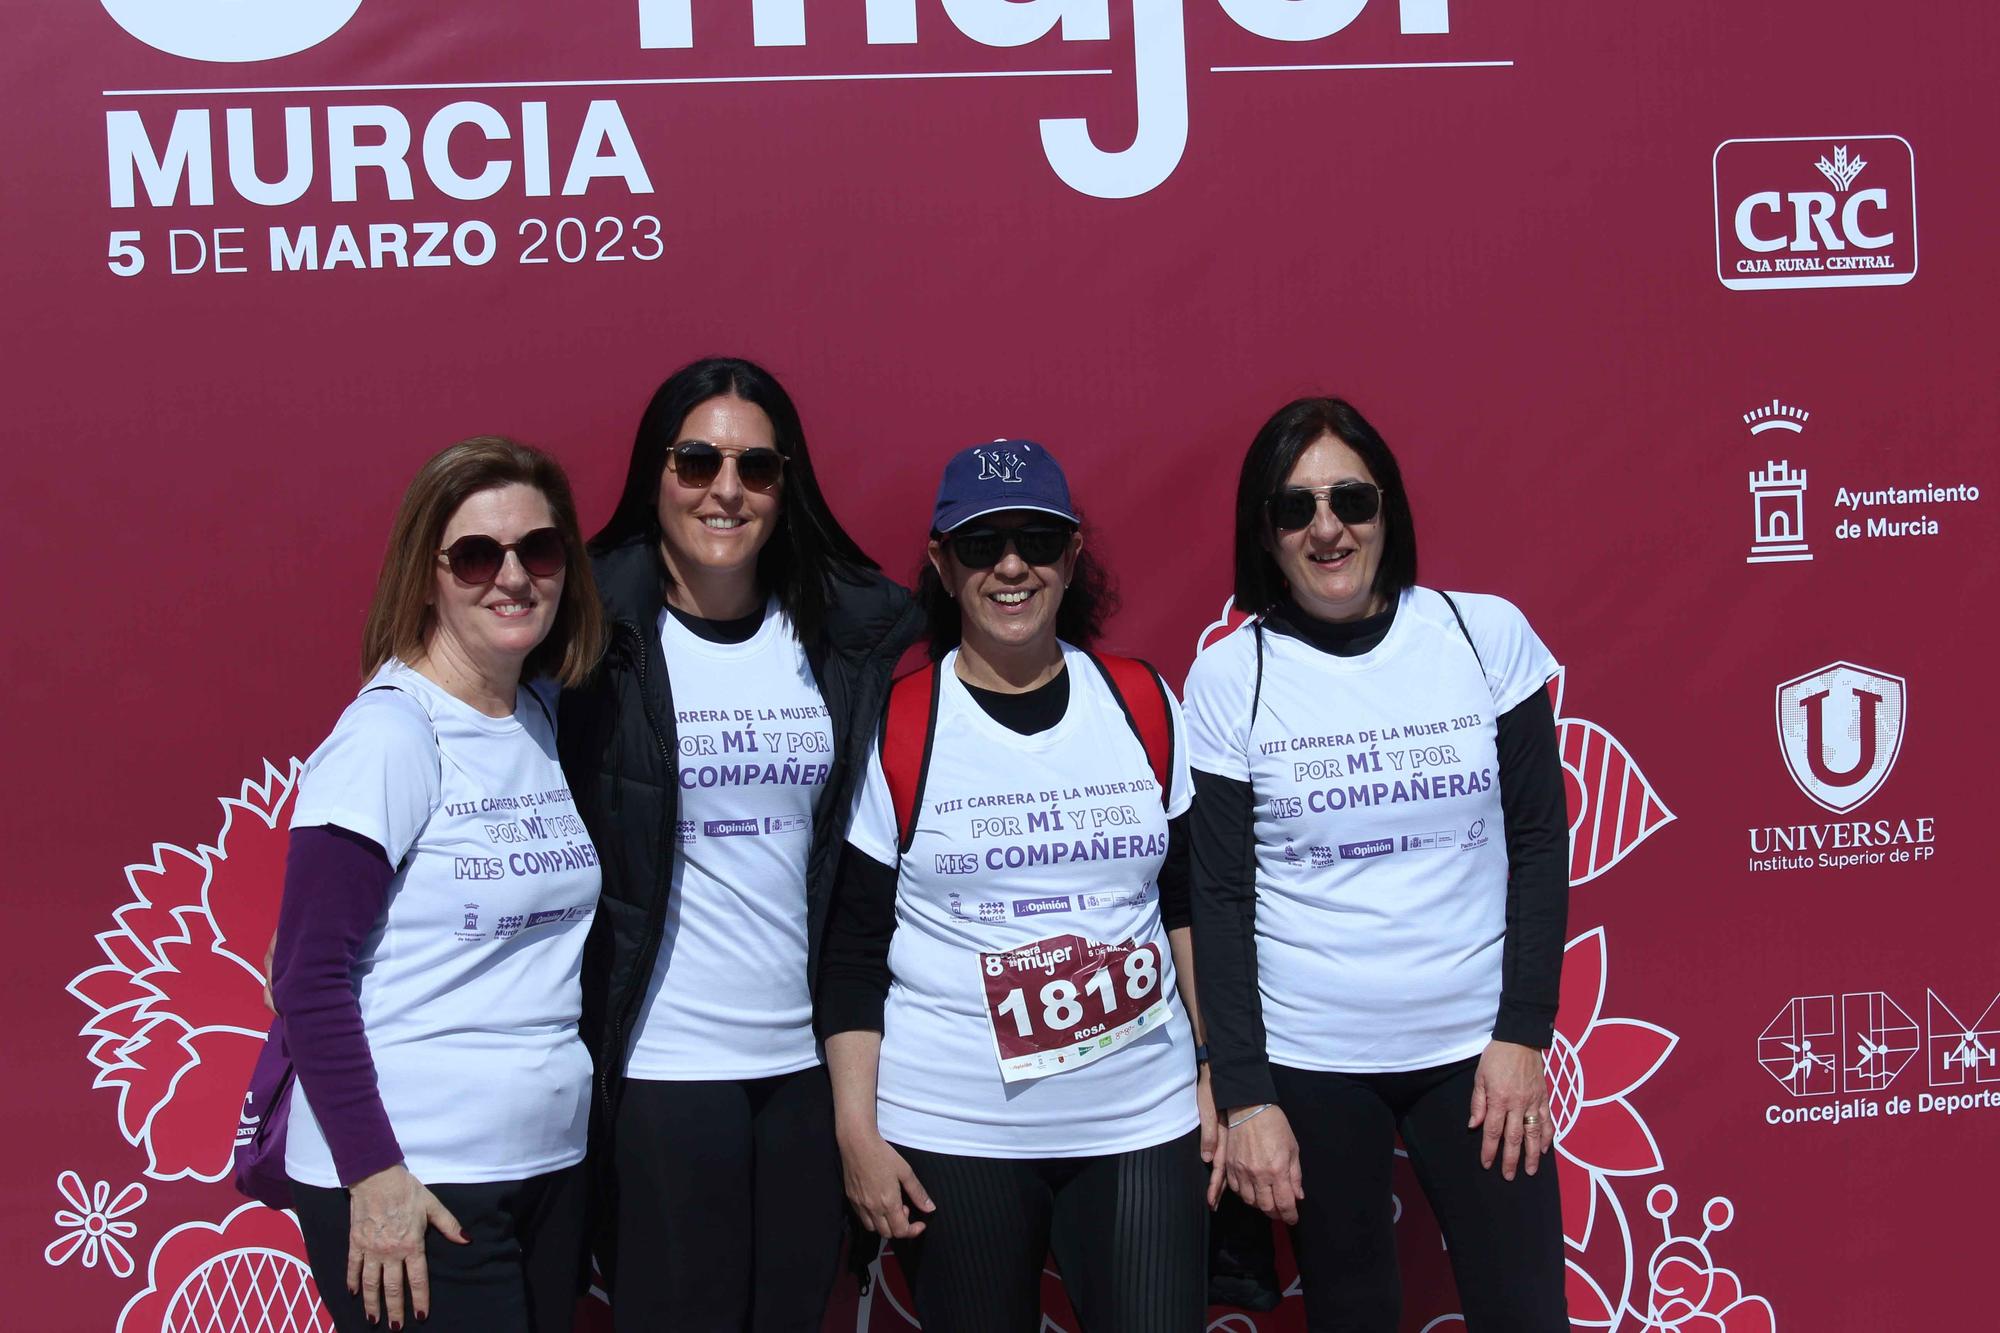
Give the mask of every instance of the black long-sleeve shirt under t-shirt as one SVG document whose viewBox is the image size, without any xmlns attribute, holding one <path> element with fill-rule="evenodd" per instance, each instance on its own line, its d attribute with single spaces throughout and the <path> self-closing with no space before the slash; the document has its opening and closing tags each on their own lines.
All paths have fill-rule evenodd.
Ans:
<svg viewBox="0 0 2000 1333">
<path fill-rule="evenodd" d="M 1539 689 L 1496 719 L 1496 749 L 1508 861 L 1501 993 L 1493 1030 L 1494 1039 L 1545 1049 L 1551 1041 L 1558 1000 L 1568 907 L 1568 816 L 1553 709 L 1546 692 Z M 1258 983 L 1254 924 L 1256 896 L 1255 794 L 1250 783 L 1196 769 L 1194 804 L 1186 817 L 1195 895 L 1192 906 L 1198 983 L 1211 1057 L 1211 1074 L 1217 1106 L 1230 1108 L 1274 1101 Z M 1380 645 L 1393 623 L 1396 609 L 1354 622 L 1325 622 L 1284 603 L 1265 616 L 1264 632 L 1285 634 L 1335 656 L 1358 656 Z"/>
<path fill-rule="evenodd" d="M 883 1030 L 883 1010 L 890 983 L 888 955 L 894 928 L 898 868 L 878 861 L 849 844 L 843 848 L 824 944 L 816 1006 L 816 1028 L 821 1038 L 849 1030 Z M 992 719 L 1020 735 L 1035 735 L 1060 723 L 1070 700 L 1070 682 L 1066 669 L 1043 685 L 1022 693 L 1002 693 L 966 685 L 968 693 Z M 1169 822 L 1167 857 L 1157 878 L 1163 924 L 1171 931 L 1191 923 L 1188 817 L 1184 815 Z"/>
</svg>

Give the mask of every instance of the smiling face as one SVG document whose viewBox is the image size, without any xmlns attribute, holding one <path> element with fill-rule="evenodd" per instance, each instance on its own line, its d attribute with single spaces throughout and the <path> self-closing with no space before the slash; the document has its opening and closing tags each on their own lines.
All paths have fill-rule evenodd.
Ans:
<svg viewBox="0 0 2000 1333">
<path fill-rule="evenodd" d="M 459 581 L 441 555 L 436 556 L 430 602 L 433 618 L 425 653 L 430 659 L 462 662 L 489 679 L 517 678 L 522 663 L 554 626 L 565 583 L 564 571 L 543 578 L 528 574 L 515 551 L 507 551 L 498 575 L 488 584 L 470 584 Z M 449 518 L 437 546 L 442 551 L 464 536 L 485 535 L 504 545 L 515 543 L 533 530 L 556 526 L 548 500 L 537 487 L 516 483 L 473 493 Z"/>
<path fill-rule="evenodd" d="M 743 486 L 734 456 L 741 450 L 777 448 L 772 423 L 762 407 L 733 396 L 719 396 L 705 401 L 688 413 L 672 443 L 707 442 L 726 454 L 716 477 L 706 486 L 683 485 L 675 470 L 670 452 L 661 476 L 657 504 L 662 554 L 675 586 L 708 594 L 699 600 L 743 601 L 756 595 L 756 559 L 780 520 L 782 487 L 759 493 Z"/>
<path fill-rule="evenodd" d="M 1056 615 L 1082 545 L 1081 535 L 1072 530 L 1054 563 L 1029 564 L 1010 539 L 997 563 L 988 568 L 970 568 L 953 554 L 950 537 L 930 543 L 929 556 L 945 586 L 959 605 L 963 647 L 985 659 L 1056 652 Z M 960 533 L 987 530 L 1009 534 L 1023 528 L 1070 528 L 1068 524 L 1048 514 L 1031 511 L 1005 511 L 979 517 L 965 524 Z"/>
<path fill-rule="evenodd" d="M 1334 517 L 1326 501 L 1318 501 L 1313 520 L 1306 528 L 1285 532 L 1267 530 L 1265 542 L 1300 609 L 1321 620 L 1338 621 L 1358 619 L 1385 609 L 1388 601 L 1374 590 L 1385 539 L 1384 517 L 1349 526 Z M 1377 480 L 1357 453 L 1331 433 L 1314 442 L 1301 455 L 1282 485 L 1288 488 L 1320 488 L 1344 482 Z"/>
</svg>

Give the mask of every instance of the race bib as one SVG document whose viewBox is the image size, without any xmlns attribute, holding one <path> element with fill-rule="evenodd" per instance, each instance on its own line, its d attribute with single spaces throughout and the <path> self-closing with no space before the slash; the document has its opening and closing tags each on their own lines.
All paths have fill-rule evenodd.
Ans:
<svg viewBox="0 0 2000 1333">
<path fill-rule="evenodd" d="M 1010 951 L 978 954 L 1000 1073 L 1005 1083 L 1036 1079 L 1078 1068 L 1113 1053 L 1167 1022 L 1171 1011 L 1163 985 L 1162 952 L 1157 944 L 1103 944 L 1075 934 L 1050 937 Z"/>
</svg>

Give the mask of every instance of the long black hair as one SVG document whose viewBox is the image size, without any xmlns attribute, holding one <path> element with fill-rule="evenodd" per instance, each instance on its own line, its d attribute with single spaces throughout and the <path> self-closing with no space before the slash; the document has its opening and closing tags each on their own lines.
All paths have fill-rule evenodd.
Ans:
<svg viewBox="0 0 2000 1333">
<path fill-rule="evenodd" d="M 1282 486 L 1303 453 L 1315 442 L 1331 434 L 1357 453 L 1381 490 L 1383 549 L 1374 582 L 1374 591 L 1390 599 L 1417 582 L 1417 542 L 1412 512 L 1398 464 L 1385 441 L 1357 410 L 1339 397 L 1307 397 L 1288 403 L 1265 422 L 1244 456 L 1236 493 L 1234 555 L 1234 602 L 1237 609 L 1252 616 L 1269 610 L 1285 597 L 1287 584 L 1266 544 L 1271 530 L 1264 505 Z"/>
<path fill-rule="evenodd" d="M 588 544 L 595 555 L 637 539 L 659 544 L 658 498 L 668 454 L 688 414 L 715 397 L 733 396 L 760 407 L 773 425 L 775 448 L 787 459 L 780 495 L 780 521 L 758 555 L 756 572 L 760 590 L 777 597 L 802 641 L 812 642 L 823 627 L 830 594 L 829 582 L 844 572 L 878 568 L 833 517 L 818 486 L 798 413 L 789 395 L 770 372 L 745 358 L 710 356 L 691 363 L 674 372 L 658 387 L 641 418 L 621 496 L 612 517 Z M 659 569 L 663 594 L 672 581 L 662 561 Z"/>
<path fill-rule="evenodd" d="M 1056 613 L 1056 637 L 1076 647 L 1087 648 L 1098 639 L 1107 620 L 1118 610 L 1120 600 L 1105 568 L 1093 558 L 1088 543 L 1079 552 Z M 925 616 L 928 654 L 934 662 L 941 659 L 962 641 L 962 623 L 959 602 L 949 593 L 934 566 L 926 559 L 917 578 L 913 596 Z M 931 540 L 941 540 L 940 534 L 932 532 Z M 1086 531 L 1079 519 L 1079 531 Z"/>
</svg>

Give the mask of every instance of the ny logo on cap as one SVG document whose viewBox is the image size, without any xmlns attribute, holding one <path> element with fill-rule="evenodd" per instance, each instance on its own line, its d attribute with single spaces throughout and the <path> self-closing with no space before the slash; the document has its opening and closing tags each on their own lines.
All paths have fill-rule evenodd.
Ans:
<svg viewBox="0 0 2000 1333">
<path fill-rule="evenodd" d="M 996 453 L 985 448 L 980 448 L 973 451 L 980 465 L 976 480 L 980 481 L 993 480 L 1010 484 L 1019 484 L 1023 479 L 1022 474 L 1026 461 L 1014 452 Z"/>
</svg>

